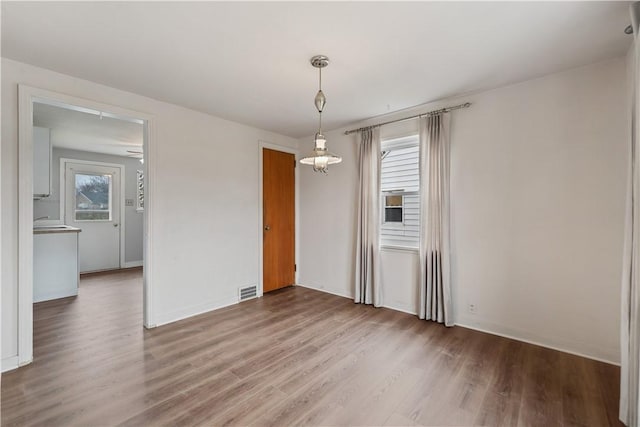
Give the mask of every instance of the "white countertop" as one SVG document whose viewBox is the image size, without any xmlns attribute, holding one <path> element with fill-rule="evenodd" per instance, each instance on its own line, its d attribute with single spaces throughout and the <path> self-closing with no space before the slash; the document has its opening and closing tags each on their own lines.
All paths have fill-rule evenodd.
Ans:
<svg viewBox="0 0 640 427">
<path fill-rule="evenodd" d="M 33 226 L 33 233 L 36 234 L 61 233 L 76 233 L 81 232 L 80 228 L 73 227 L 65 225 L 43 225 L 39 226 Z"/>
</svg>

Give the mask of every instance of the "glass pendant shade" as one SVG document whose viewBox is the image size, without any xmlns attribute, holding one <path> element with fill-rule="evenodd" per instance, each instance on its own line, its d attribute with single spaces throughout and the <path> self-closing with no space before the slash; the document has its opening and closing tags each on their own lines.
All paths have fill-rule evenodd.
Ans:
<svg viewBox="0 0 640 427">
<path fill-rule="evenodd" d="M 317 149 L 326 150 L 326 139 L 324 135 L 319 132 L 315 134 L 314 141 L 314 148 Z"/>
<path fill-rule="evenodd" d="M 315 146 L 312 154 L 300 160 L 301 164 L 309 165 L 313 166 L 313 170 L 316 172 L 322 172 L 327 173 L 328 165 L 340 163 L 343 159 L 326 149 L 326 139 L 323 134 L 317 132 L 314 139 L 315 141 Z"/>
<path fill-rule="evenodd" d="M 302 164 L 314 166 L 313 167 L 314 172 L 322 172 L 326 173 L 328 169 L 328 165 L 340 163 L 342 159 L 334 154 L 325 150 L 318 150 L 314 149 L 314 151 L 311 155 L 300 160 L 301 165 Z"/>
</svg>

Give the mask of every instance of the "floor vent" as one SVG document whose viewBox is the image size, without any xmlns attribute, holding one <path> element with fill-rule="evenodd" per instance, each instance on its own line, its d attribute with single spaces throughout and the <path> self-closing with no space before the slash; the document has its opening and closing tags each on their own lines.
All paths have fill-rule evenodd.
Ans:
<svg viewBox="0 0 640 427">
<path fill-rule="evenodd" d="M 239 289 L 239 301 L 242 301 L 250 299 L 257 297 L 257 285 L 254 285 L 245 287 Z"/>
</svg>

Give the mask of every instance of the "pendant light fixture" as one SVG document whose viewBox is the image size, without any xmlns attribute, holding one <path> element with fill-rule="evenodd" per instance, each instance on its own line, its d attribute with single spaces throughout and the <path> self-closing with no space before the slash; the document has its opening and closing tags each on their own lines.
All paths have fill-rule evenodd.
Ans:
<svg viewBox="0 0 640 427">
<path fill-rule="evenodd" d="M 329 64 L 329 58 L 323 55 L 315 55 L 310 61 L 312 66 L 319 69 L 319 90 L 316 95 L 314 102 L 319 114 L 319 128 L 314 138 L 314 148 L 312 154 L 300 160 L 301 164 L 312 165 L 315 172 L 322 172 L 326 174 L 328 169 L 328 165 L 340 163 L 342 158 L 328 151 L 326 147 L 326 139 L 322 133 L 322 113 L 326 102 L 326 98 L 322 90 L 322 69 Z"/>
</svg>

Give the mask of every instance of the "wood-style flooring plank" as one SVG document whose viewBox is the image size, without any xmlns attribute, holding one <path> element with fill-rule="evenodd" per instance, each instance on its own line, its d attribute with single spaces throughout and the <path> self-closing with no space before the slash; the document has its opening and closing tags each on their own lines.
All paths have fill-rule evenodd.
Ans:
<svg viewBox="0 0 640 427">
<path fill-rule="evenodd" d="M 142 328 L 142 275 L 140 269 L 82 276 L 78 297 L 34 304 L 34 363 L 2 375 L 2 426 L 98 426 L 121 425 L 222 426 L 347 425 L 362 426 L 475 425 L 498 426 L 620 426 L 617 413 L 619 367 L 459 327 L 449 328 L 395 311 L 354 304 L 347 299 L 299 287 L 285 288 L 252 300 L 150 330 Z"/>
</svg>

